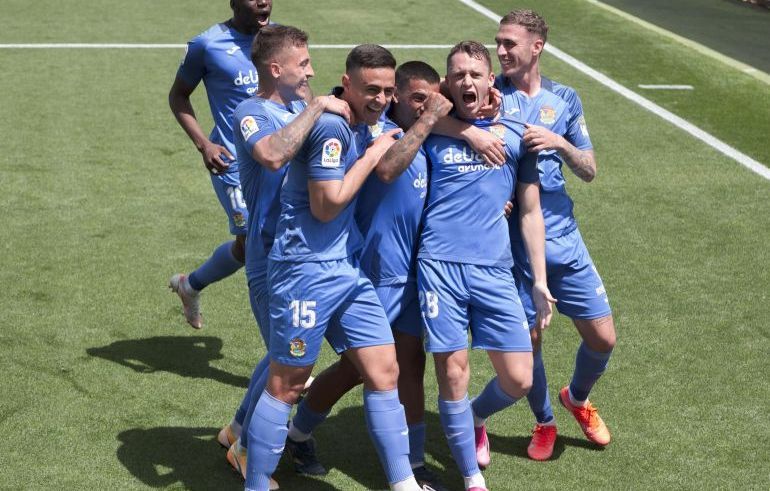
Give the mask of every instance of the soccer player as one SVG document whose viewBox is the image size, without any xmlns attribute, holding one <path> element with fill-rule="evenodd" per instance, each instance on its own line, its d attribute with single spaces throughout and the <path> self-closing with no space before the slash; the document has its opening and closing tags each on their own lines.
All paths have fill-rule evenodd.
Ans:
<svg viewBox="0 0 770 491">
<path fill-rule="evenodd" d="M 479 469 L 474 442 L 474 421 L 467 395 L 469 372 L 467 344 L 468 328 L 472 336 L 472 347 L 486 350 L 497 374 L 475 401 L 489 414 L 502 410 L 526 394 L 531 384 L 532 363 L 531 344 L 522 305 L 509 299 L 518 299 L 513 275 L 508 226 L 503 210 L 508 199 L 515 193 L 528 254 L 536 279 L 533 289 L 540 325 L 550 322 L 552 300 L 545 282 L 543 221 L 539 203 L 538 176 L 534 156 L 527 153 L 523 140 L 524 125 L 512 118 L 476 119 L 494 80 L 489 52 L 481 43 L 465 41 L 454 46 L 448 55 L 446 82 L 454 104 L 456 116 L 494 133 L 505 141 L 507 158 L 503 166 L 489 165 L 462 140 L 432 134 L 424 144 L 430 171 L 430 191 L 424 215 L 423 229 L 418 257 L 418 290 L 426 337 L 426 351 L 433 353 L 439 387 L 439 414 L 451 452 L 464 478 L 465 489 L 479 491 L 487 488 Z"/>
<path fill-rule="evenodd" d="M 362 188 L 356 207 L 356 221 L 365 240 L 361 253 L 361 269 L 372 282 L 393 330 L 399 370 L 398 387 L 400 399 L 404 406 L 409 432 L 409 457 L 413 472 L 419 484 L 427 485 L 437 491 L 443 489 L 436 477 L 425 465 L 424 376 L 425 356 L 422 344 L 422 327 L 417 296 L 415 262 L 420 223 L 427 192 L 427 165 L 421 145 L 438 120 L 449 112 L 452 104 L 438 92 L 440 77 L 432 67 L 421 61 L 410 61 L 399 66 L 395 74 L 396 88 L 388 114 L 379 123 L 384 131 L 398 127 L 407 133 L 388 150 Z M 317 377 L 290 424 L 287 445 L 298 472 L 307 473 L 321 464 L 316 461 L 311 433 L 326 417 L 334 404 L 346 393 L 361 382 L 359 374 L 348 358 L 344 357 Z"/>
<path fill-rule="evenodd" d="M 285 165 L 297 152 L 317 120 L 324 111 L 336 112 L 346 118 L 350 117 L 347 103 L 332 96 L 312 97 L 308 82 L 314 74 L 308 51 L 308 35 L 295 27 L 272 25 L 262 28 L 255 38 L 251 51 L 251 58 L 262 82 L 257 93 L 239 104 L 234 113 L 234 142 L 237 153 L 244 195 L 249 214 L 248 237 L 246 244 L 246 271 L 252 308 L 266 346 L 269 340 L 269 324 L 267 274 L 267 254 L 274 240 L 275 228 L 280 208 L 279 193 L 286 169 Z M 255 369 L 247 392 L 232 422 L 224 427 L 218 436 L 218 442 L 229 448 L 228 461 L 245 476 L 246 440 L 240 441 L 241 428 L 249 423 L 249 409 L 264 389 L 269 361 L 267 355 Z"/>
<path fill-rule="evenodd" d="M 496 85 L 503 94 L 503 108 L 506 113 L 513 113 L 530 123 L 523 137 L 531 152 L 539 152 L 540 196 L 546 231 L 546 261 L 548 286 L 558 302 L 556 306 L 561 313 L 571 318 L 583 340 L 577 351 L 575 366 L 571 382 L 559 392 L 559 401 L 575 418 L 588 439 L 601 447 L 610 443 L 610 433 L 588 398 L 591 389 L 605 370 L 616 341 L 614 322 L 605 289 L 581 236 L 573 212 L 573 203 L 566 191 L 562 168 L 564 164 L 583 181 L 591 182 L 596 174 L 596 163 L 579 96 L 572 88 L 549 80 L 540 74 L 539 61 L 547 36 L 548 26 L 541 16 L 530 10 L 514 10 L 502 18 L 496 38 L 498 58 L 502 68 L 502 76 L 498 77 Z M 545 460 L 551 457 L 557 433 L 556 423 L 550 401 L 541 350 L 541 331 L 534 326 L 535 317 L 531 299 L 532 275 L 523 258 L 524 247 L 518 229 L 512 225 L 511 233 L 515 270 L 519 292 L 530 324 L 534 353 L 534 381 L 528 396 L 529 403 L 537 421 L 527 455 L 536 460 Z"/>
<path fill-rule="evenodd" d="M 413 476 L 408 457 L 408 429 L 396 386 L 398 371 L 392 334 L 385 314 L 371 283 L 362 273 L 354 260 L 364 241 L 354 221 L 355 200 L 359 190 L 393 140 L 391 132 L 381 136 L 366 148 L 371 139 L 368 125 L 375 124 L 394 93 L 395 60 L 387 49 L 374 45 L 360 45 L 348 54 L 340 97 L 350 105 L 352 116 L 351 124 L 336 115 L 323 114 L 290 165 L 281 194 L 281 213 L 268 263 L 271 333 L 269 348 L 271 360 L 267 386 L 256 406 L 248 431 L 247 489 L 264 490 L 281 456 L 286 438 L 289 415 L 320 352 L 322 338 L 326 337 L 337 352 L 344 352 L 364 379 L 364 403 L 367 425 L 392 489 L 399 491 L 420 489 Z"/>
<path fill-rule="evenodd" d="M 239 270 L 244 265 L 246 229 L 248 210 L 243 200 L 233 140 L 232 117 L 236 105 L 257 91 L 258 75 L 249 57 L 250 50 L 255 34 L 268 23 L 273 0 L 230 0 L 233 15 L 230 20 L 215 25 L 194 38 L 188 44 L 186 53 L 169 93 L 169 104 L 174 115 L 201 154 L 216 194 L 228 217 L 230 230 L 235 239 L 219 245 L 210 258 L 190 274 L 176 274 L 172 276 L 169 286 L 181 299 L 186 320 L 193 328 L 200 329 L 203 324 L 200 308 L 199 294 L 206 286 L 229 276 Z M 206 136 L 198 122 L 189 97 L 202 80 L 205 86 L 213 119 L 215 124 L 210 136 Z"/>
</svg>

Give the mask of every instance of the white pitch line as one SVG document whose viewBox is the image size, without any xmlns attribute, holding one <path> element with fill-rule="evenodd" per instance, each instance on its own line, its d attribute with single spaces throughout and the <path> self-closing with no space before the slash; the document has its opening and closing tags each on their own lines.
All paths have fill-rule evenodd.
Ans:
<svg viewBox="0 0 770 491">
<path fill-rule="evenodd" d="M 151 44 L 129 43 L 27 43 L 25 44 L 18 43 L 14 44 L 0 44 L 0 49 L 182 49 L 187 45 L 183 44 Z M 388 49 L 450 49 L 454 46 L 450 44 L 382 44 L 382 46 Z M 311 44 L 310 49 L 351 49 L 358 45 L 355 44 Z M 494 48 L 494 45 L 488 45 L 487 48 Z"/>
<path fill-rule="evenodd" d="M 547 44 L 544 49 L 557 58 L 617 93 L 655 114 L 739 163 L 750 170 L 764 178 L 770 181 L 770 168 L 766 167 L 761 163 L 720 140 L 689 122 L 640 95 L 623 86 L 617 82 L 557 48 L 552 44 Z M 497 23 L 499 23 L 501 16 L 472 0 L 457 0 L 462 3 Z"/>
<path fill-rule="evenodd" d="M 692 90 L 695 88 L 691 85 L 684 85 L 662 84 L 639 84 L 638 87 L 643 89 L 656 90 Z"/>
</svg>

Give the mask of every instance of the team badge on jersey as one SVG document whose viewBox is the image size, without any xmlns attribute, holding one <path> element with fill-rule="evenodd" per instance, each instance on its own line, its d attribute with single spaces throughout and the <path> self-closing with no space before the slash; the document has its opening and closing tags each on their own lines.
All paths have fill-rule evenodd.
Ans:
<svg viewBox="0 0 770 491">
<path fill-rule="evenodd" d="M 371 136 L 373 139 L 378 137 L 382 134 L 384 126 L 384 122 L 379 122 L 369 126 L 369 129 Z"/>
<path fill-rule="evenodd" d="M 581 115 L 578 120 L 578 122 L 581 132 L 584 137 L 588 137 L 589 135 L 587 128 L 587 125 L 585 119 L 583 115 Z"/>
<path fill-rule="evenodd" d="M 505 133 L 505 128 L 503 125 L 497 124 L 499 125 L 494 125 L 489 128 L 489 131 L 494 135 L 500 139 L 504 139 Z"/>
<path fill-rule="evenodd" d="M 340 166 L 341 160 L 342 147 L 341 142 L 337 139 L 332 138 L 326 141 L 323 146 L 321 164 L 324 167 L 328 167 L 335 168 Z"/>
<path fill-rule="evenodd" d="M 243 136 L 244 140 L 249 140 L 248 139 L 259 131 L 259 128 L 255 119 L 251 116 L 246 116 L 241 120 L 240 125 L 241 132 Z"/>
<path fill-rule="evenodd" d="M 303 357 L 306 353 L 306 344 L 302 339 L 298 338 L 293 338 L 290 342 L 289 347 L 289 351 L 292 356 L 298 358 Z"/>
<path fill-rule="evenodd" d="M 556 120 L 556 113 L 555 109 L 549 106 L 545 105 L 546 106 L 541 107 L 539 113 L 539 117 L 540 121 L 544 124 L 549 125 L 553 124 Z"/>
</svg>

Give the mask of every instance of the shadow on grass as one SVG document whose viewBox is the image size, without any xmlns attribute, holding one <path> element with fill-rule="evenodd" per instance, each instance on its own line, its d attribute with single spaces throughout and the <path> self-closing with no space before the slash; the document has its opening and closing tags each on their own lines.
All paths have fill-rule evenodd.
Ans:
<svg viewBox="0 0 770 491">
<path fill-rule="evenodd" d="M 190 490 L 242 490 L 244 485 L 241 478 L 226 461 L 226 452 L 214 438 L 219 428 L 159 427 L 147 429 L 133 429 L 122 432 L 117 436 L 120 443 L 117 453 L 117 457 L 127 470 L 144 484 L 151 487 L 183 487 Z M 284 490 L 335 490 L 334 486 L 325 482 L 296 475 L 285 457 L 274 476 Z"/>
<path fill-rule="evenodd" d="M 211 366 L 210 361 L 224 358 L 221 352 L 223 343 L 220 338 L 208 336 L 165 336 L 142 339 L 122 340 L 103 347 L 88 348 L 86 352 L 91 356 L 102 358 L 122 365 L 140 373 L 152 373 L 158 371 L 164 371 L 191 378 L 205 378 L 238 387 L 247 387 L 249 381 L 247 377 L 235 375 Z"/>
<path fill-rule="evenodd" d="M 489 432 L 490 446 L 494 457 L 494 453 L 499 453 L 525 459 L 529 459 L 527 452 L 527 447 L 531 439 L 531 435 L 521 436 L 503 436 Z M 604 449 L 584 439 L 570 437 L 559 435 L 556 441 L 553 454 L 550 460 L 558 460 L 568 446 L 580 448 L 592 451 L 603 451 Z"/>
</svg>

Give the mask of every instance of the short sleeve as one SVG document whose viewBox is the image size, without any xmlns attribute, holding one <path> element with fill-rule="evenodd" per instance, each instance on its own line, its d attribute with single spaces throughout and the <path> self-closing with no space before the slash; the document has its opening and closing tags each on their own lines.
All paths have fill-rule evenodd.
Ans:
<svg viewBox="0 0 770 491">
<path fill-rule="evenodd" d="M 517 175 L 517 181 L 525 183 L 535 183 L 539 182 L 539 173 L 537 163 L 537 154 L 532 152 L 527 152 L 526 150 L 519 160 Z"/>
<path fill-rule="evenodd" d="M 205 58 L 206 41 L 201 34 L 188 42 L 182 62 L 176 75 L 191 87 L 196 87 L 206 74 Z"/>
<path fill-rule="evenodd" d="M 577 93 L 572 92 L 573 97 L 568 101 L 570 114 L 567 130 L 565 137 L 572 145 L 581 150 L 588 150 L 593 148 L 589 135 L 583 111 L 582 103 Z"/>
<path fill-rule="evenodd" d="M 348 152 L 351 143 L 350 132 L 344 129 L 345 121 L 341 118 L 331 118 L 324 115 L 316 124 L 308 137 L 306 144 L 307 152 L 308 176 L 310 180 L 318 181 L 333 180 L 343 180 L 346 169 L 345 157 Z"/>
<path fill-rule="evenodd" d="M 263 138 L 272 134 L 277 130 L 273 121 L 267 114 L 261 106 L 253 105 L 255 106 L 248 106 L 245 111 L 239 111 L 236 115 L 235 127 L 238 128 L 245 143 L 245 147 L 253 154 L 254 145 Z"/>
</svg>

